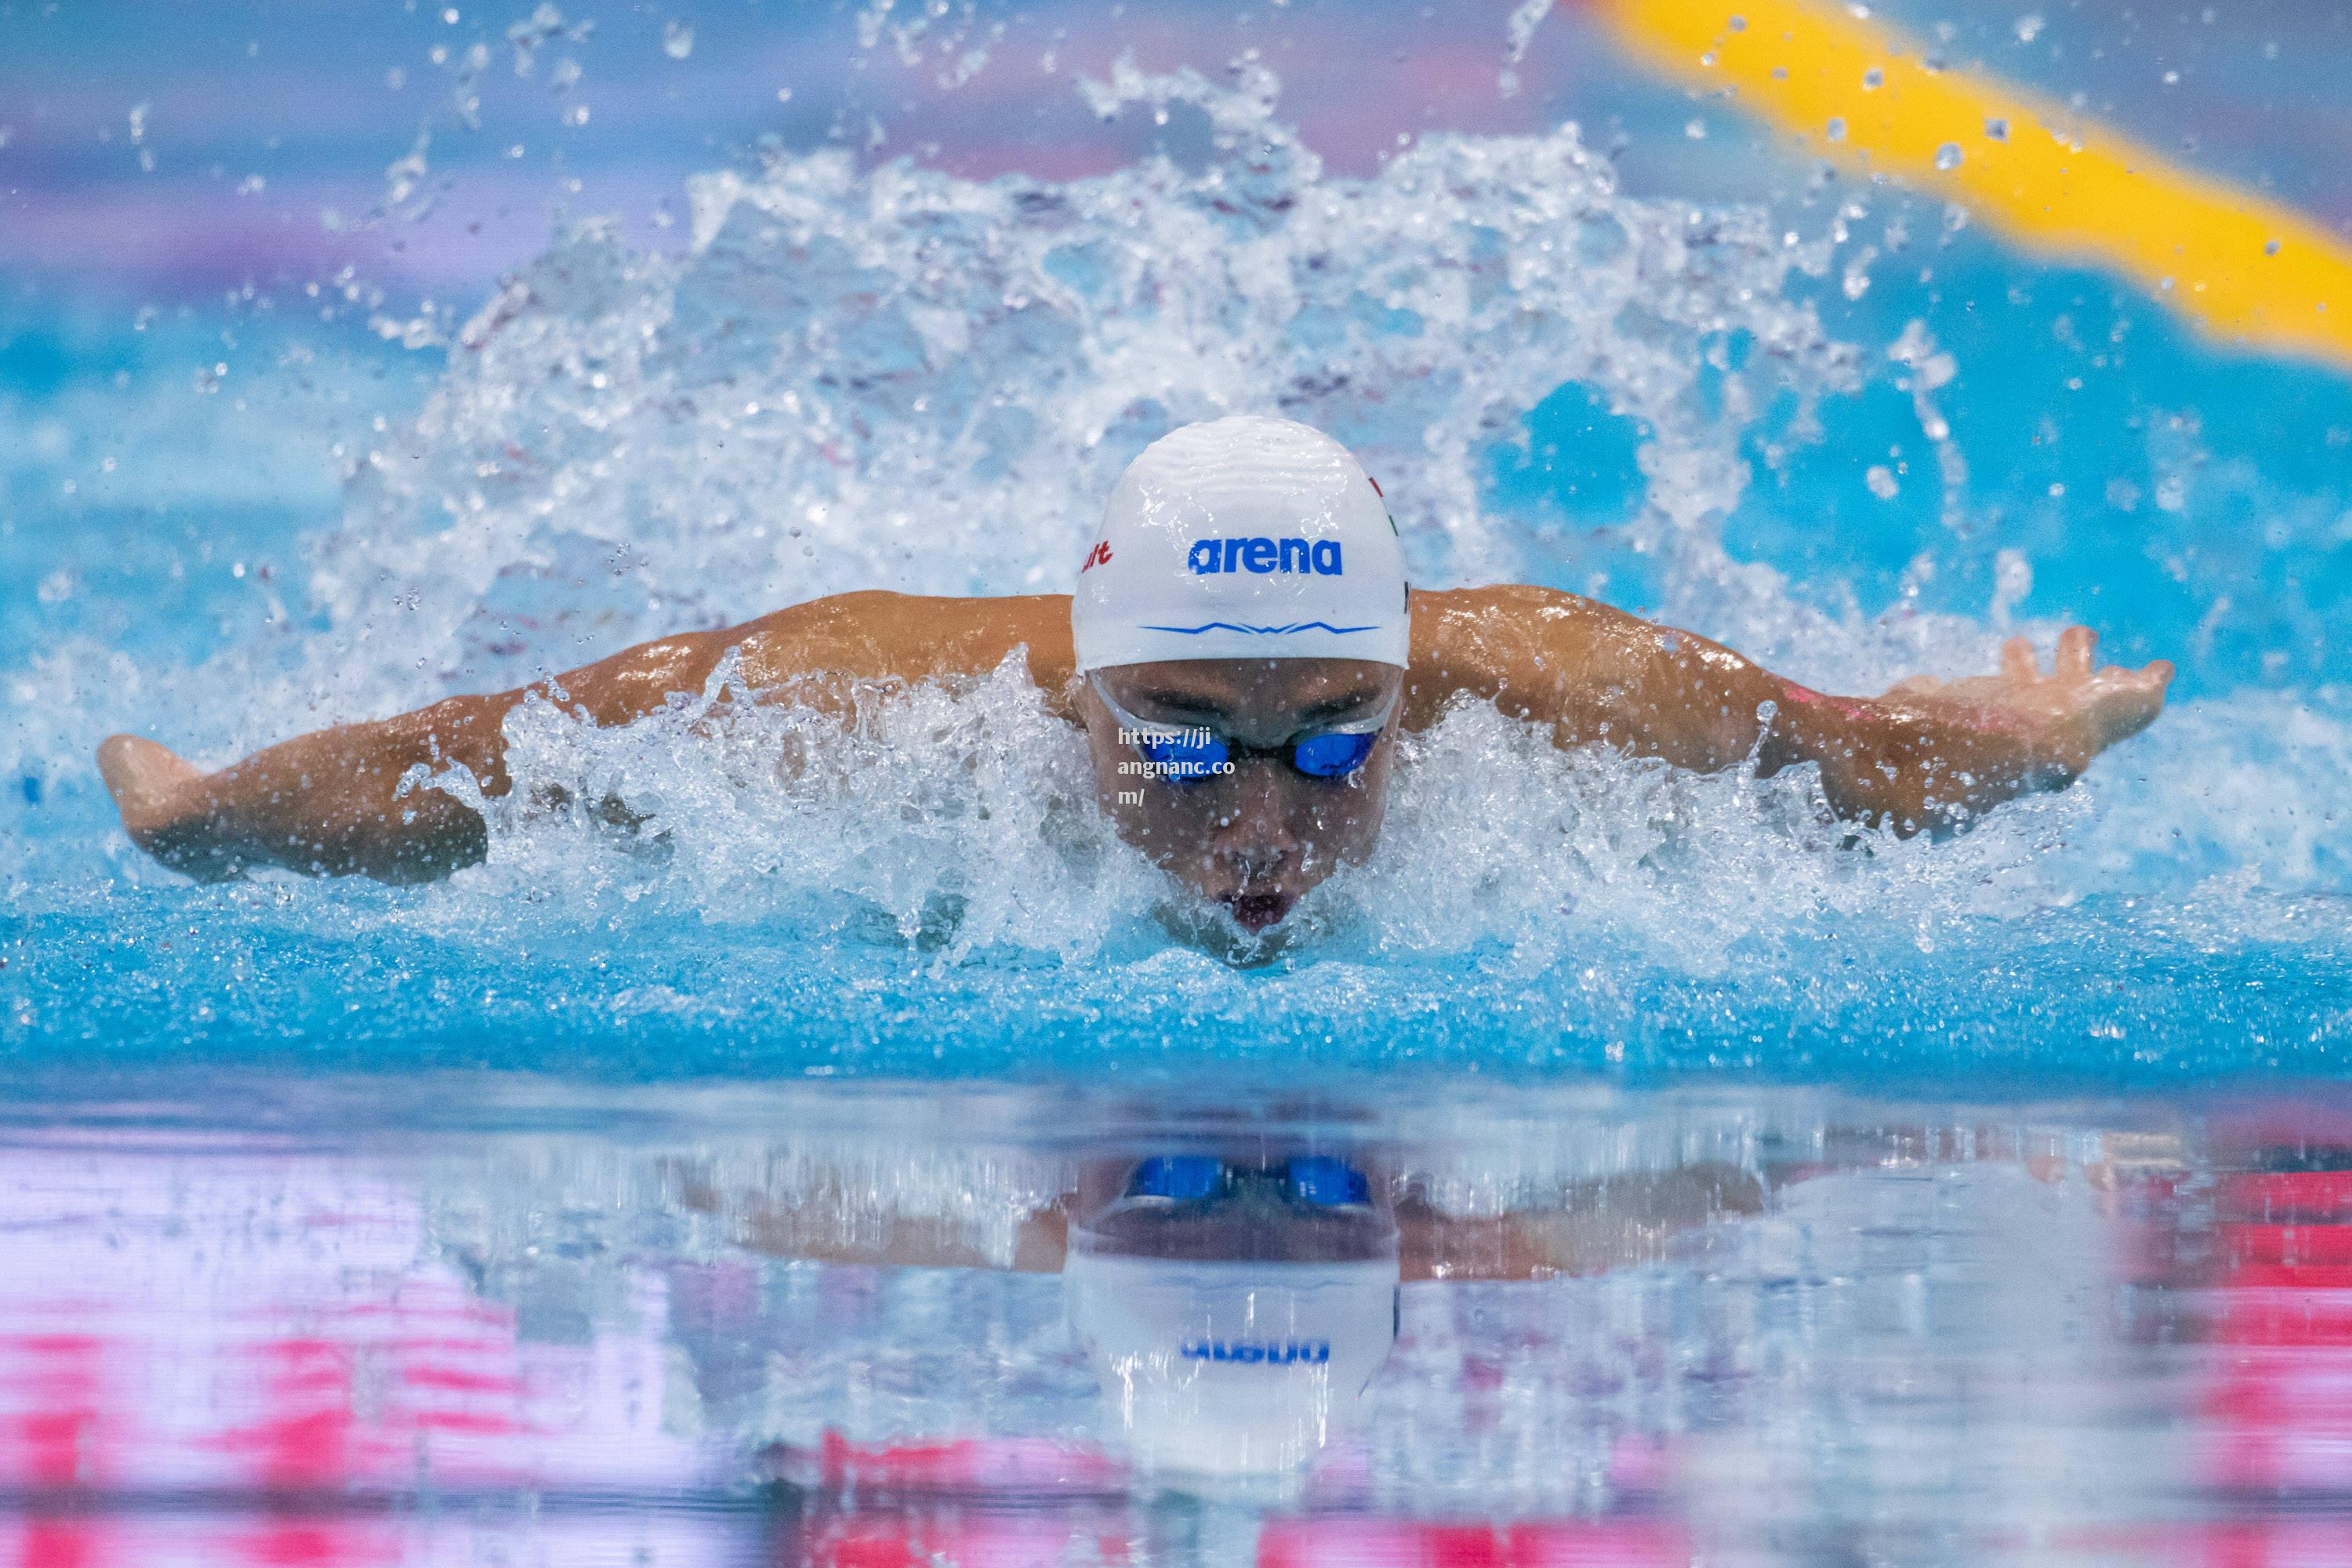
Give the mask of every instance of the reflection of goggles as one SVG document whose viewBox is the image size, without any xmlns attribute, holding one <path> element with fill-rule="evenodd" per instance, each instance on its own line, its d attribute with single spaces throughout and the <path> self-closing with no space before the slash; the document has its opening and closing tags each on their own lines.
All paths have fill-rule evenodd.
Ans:
<svg viewBox="0 0 2352 1568">
<path fill-rule="evenodd" d="M 1362 1172 L 1331 1156 L 1297 1156 L 1271 1165 L 1237 1165 L 1209 1156 L 1178 1155 L 1152 1157 L 1142 1162 L 1129 1177 L 1124 1195 L 1130 1198 L 1155 1198 L 1180 1203 L 1199 1201 L 1261 1184 L 1276 1186 L 1292 1201 L 1308 1207 L 1330 1208 L 1367 1205 L 1370 1196 L 1370 1182 Z"/>
<path fill-rule="evenodd" d="M 1179 785 L 1231 772 L 1234 752 L 1263 750 L 1241 747 L 1207 726 L 1173 724 L 1142 720 L 1121 709 L 1097 675 L 1088 678 L 1127 740 L 1156 773 Z M 1394 693 L 1372 716 L 1290 740 L 1282 747 L 1262 749 L 1277 752 L 1287 749 L 1290 764 L 1301 773 L 1318 779 L 1345 779 L 1363 768 L 1398 702 Z"/>
</svg>

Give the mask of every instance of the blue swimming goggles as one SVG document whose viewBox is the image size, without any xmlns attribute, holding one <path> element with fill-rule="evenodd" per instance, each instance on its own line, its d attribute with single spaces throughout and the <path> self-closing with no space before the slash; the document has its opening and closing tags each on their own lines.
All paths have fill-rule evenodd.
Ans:
<svg viewBox="0 0 2352 1568">
<path fill-rule="evenodd" d="M 1232 772 L 1234 752 L 1288 750 L 1290 764 L 1299 773 L 1317 779 L 1338 780 L 1349 778 L 1364 766 L 1400 700 L 1401 692 L 1392 692 L 1373 714 L 1295 739 L 1277 748 L 1243 748 L 1209 727 L 1143 720 L 1127 711 L 1116 700 L 1096 673 L 1088 680 L 1130 743 L 1156 774 L 1179 786 Z"/>
<path fill-rule="evenodd" d="M 1276 1184 L 1293 1201 L 1308 1207 L 1331 1208 L 1367 1205 L 1370 1198 L 1370 1182 L 1363 1173 L 1339 1158 L 1317 1155 L 1297 1156 L 1268 1165 L 1239 1164 L 1203 1155 L 1156 1156 L 1143 1161 L 1129 1176 L 1125 1194 L 1128 1198 L 1157 1198 L 1177 1203 L 1197 1202 L 1259 1183 Z"/>
</svg>

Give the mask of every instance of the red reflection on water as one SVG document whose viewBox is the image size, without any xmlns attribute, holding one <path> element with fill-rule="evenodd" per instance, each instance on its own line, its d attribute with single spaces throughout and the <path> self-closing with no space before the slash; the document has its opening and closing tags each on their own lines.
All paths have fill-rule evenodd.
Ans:
<svg viewBox="0 0 2352 1568">
<path fill-rule="evenodd" d="M 94 1462 L 93 1444 L 97 1429 L 100 1341 L 87 1334 L 28 1334 L 0 1339 L 0 1386 L 5 1386 L 10 1408 L 0 1426 L 0 1481 L 16 1488 L 37 1489 L 73 1486 L 84 1479 L 86 1464 Z M 30 1408 L 15 1408 L 23 1400 Z"/>
<path fill-rule="evenodd" d="M 1071 1561 L 1118 1564 L 1150 1559 L 1151 1510 L 1109 1498 L 1020 1496 L 1011 1492 L 965 1498 L 837 1498 L 818 1504 L 781 1547 L 776 1561 L 798 1568 L 927 1568 L 948 1563 L 961 1568 L 1053 1568 Z M 1676 1524 L 1653 1521 L 1534 1521 L 1507 1525 L 1342 1515 L 1283 1517 L 1266 1523 L 1257 1538 L 1256 1568 L 1681 1568 L 1695 1560 L 1689 1536 Z"/>
<path fill-rule="evenodd" d="M 512 1307 L 480 1298 L 428 1233 L 422 1194 L 411 1183 L 352 1162 L 238 1153 L 25 1148 L 0 1150 L 0 1231 L 9 1236 L 12 1268 L 0 1273 L 0 1488 L 18 1500 L 0 1521 L 0 1568 L 290 1568 L 474 1562 L 498 1534 L 610 1540 L 612 1520 L 505 1524 L 406 1516 L 403 1500 L 426 1489 L 457 1496 L 586 1489 L 649 1497 L 707 1486 L 715 1458 L 662 1418 L 669 1363 L 666 1291 L 658 1273 L 625 1274 L 632 1299 L 577 1343 L 527 1341 Z M 638 1562 L 731 1561 L 740 1527 L 688 1517 L 660 1519 L 625 1533 L 677 1551 Z"/>
<path fill-rule="evenodd" d="M 877 1445 L 856 1445 L 830 1430 L 822 1438 L 814 1484 L 828 1492 L 852 1487 L 1019 1496 L 1114 1492 L 1124 1489 L 1128 1479 L 1127 1468 L 1091 1445 L 1023 1438 L 971 1439 Z"/>
<path fill-rule="evenodd" d="M 2230 1505 L 2279 1517 L 2216 1523 L 2182 1533 L 2170 1560 L 2197 1568 L 2298 1568 L 2352 1563 L 2352 1529 L 2334 1517 L 2352 1490 L 2352 1126 L 2315 1126 L 2300 1112 L 2291 1127 L 2267 1126 L 2223 1134 L 2220 1163 L 2229 1167 L 2212 1183 L 2210 1232 L 2188 1219 L 2175 1225 L 2169 1249 L 2150 1252 L 2151 1277 L 2201 1291 L 2207 1312 L 2206 1347 L 2196 1403 L 2203 1422 L 2195 1473 Z M 2167 1205 L 2185 1210 L 2196 1194 L 2168 1191 Z"/>
<path fill-rule="evenodd" d="M 1160 1506 L 1133 1499 L 1126 1467 L 1091 1446 L 1030 1439 L 967 1439 L 862 1446 L 828 1433 L 815 1451 L 783 1449 L 772 1456 L 774 1471 L 807 1489 L 808 1508 L 779 1544 L 774 1562 L 798 1568 L 1045 1568 L 1074 1561 L 1116 1564 L 1158 1559 L 1151 1546 Z M 1650 1519 L 1538 1520 L 1504 1524 L 1391 1516 L 1354 1511 L 1318 1512 L 1273 1518 L 1260 1529 L 1255 1552 L 1257 1568 L 1676 1568 L 1695 1561 L 1689 1535 L 1678 1523 Z"/>
<path fill-rule="evenodd" d="M 1114 1566 L 1134 1561 L 1132 1541 L 1124 1524 L 1113 1517 L 1075 1519 L 1048 1513 L 947 1511 L 904 1517 L 860 1516 L 828 1521 L 789 1559 L 810 1568 L 931 1568 L 945 1563 L 959 1568 L 1057 1568 L 1072 1561 Z"/>
<path fill-rule="evenodd" d="M 1291 1520 L 1276 1521 L 1261 1535 L 1257 1568 L 1663 1568 L 1691 1563 L 1694 1555 L 1687 1536 L 1676 1526 L 1661 1521 L 1574 1521 L 1523 1522 L 1508 1526 L 1363 1520 Z"/>
</svg>

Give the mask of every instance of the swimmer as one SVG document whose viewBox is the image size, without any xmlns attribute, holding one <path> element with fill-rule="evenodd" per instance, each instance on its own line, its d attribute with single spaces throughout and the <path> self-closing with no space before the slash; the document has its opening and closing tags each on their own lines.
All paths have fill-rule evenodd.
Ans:
<svg viewBox="0 0 2352 1568">
<path fill-rule="evenodd" d="M 982 677 L 1020 650 L 1052 710 L 1083 732 L 1103 810 L 1122 836 L 1253 935 L 1274 926 L 1335 868 L 1370 854 L 1382 820 L 1399 731 L 1424 730 L 1465 699 L 1546 729 L 1559 746 L 1605 745 L 1698 772 L 1816 764 L 1830 810 L 1903 835 L 1951 830 L 2011 796 L 2066 786 L 2103 751 L 2153 721 L 2173 672 L 2164 660 L 2135 669 L 2095 665 L 2091 630 L 2068 627 L 2046 672 L 2023 638 L 2005 645 L 1998 674 L 1948 681 L 1916 677 L 1873 699 L 1830 697 L 1779 678 L 1721 646 L 1565 592 L 1519 585 L 1412 592 L 1383 496 L 1347 449 L 1319 432 L 1286 419 L 1241 416 L 1180 427 L 1140 453 L 1116 487 L 1071 595 L 939 599 L 866 591 L 814 600 L 737 626 L 660 638 L 522 689 L 446 700 L 409 714 L 302 735 L 208 774 L 150 740 L 117 734 L 97 757 L 131 840 L 167 866 L 204 879 L 268 867 L 415 882 L 482 860 L 488 837 L 480 813 L 446 791 L 415 787 L 410 770 L 464 766 L 489 798 L 508 793 L 503 720 L 535 691 L 602 725 L 625 725 L 703 686 L 730 650 L 749 691 L 844 712 L 861 687 Z"/>
</svg>

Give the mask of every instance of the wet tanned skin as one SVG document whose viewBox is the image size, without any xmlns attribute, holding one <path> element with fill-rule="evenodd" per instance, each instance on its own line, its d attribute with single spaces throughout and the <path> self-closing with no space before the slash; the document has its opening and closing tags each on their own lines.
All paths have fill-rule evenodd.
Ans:
<svg viewBox="0 0 2352 1568">
<path fill-rule="evenodd" d="M 1999 673 L 1949 682 L 1916 677 L 1875 698 L 1831 697 L 1781 679 L 1721 646 L 1556 590 L 1508 586 L 1412 595 L 1412 646 L 1402 710 L 1357 784 L 1306 780 L 1278 758 L 1244 757 L 1235 775 L 1176 793 L 1147 780 L 1140 808 L 1115 799 L 1139 784 L 1117 770 L 1134 754 L 1104 733 L 1107 717 L 1076 676 L 1066 596 L 937 599 L 865 592 L 814 601 L 740 626 L 652 641 L 530 689 L 450 700 L 401 717 L 307 734 L 207 774 L 152 741 L 122 734 L 104 742 L 97 758 L 132 840 L 174 869 L 214 879 L 264 866 L 411 882 L 482 859 L 488 837 L 480 815 L 443 792 L 399 787 L 411 767 L 463 764 L 491 797 L 507 794 L 503 718 L 534 690 L 606 725 L 652 713 L 674 693 L 697 692 L 731 649 L 751 692 L 838 710 L 857 684 L 971 678 L 993 669 L 1018 648 L 1054 710 L 1086 729 L 1106 807 L 1122 832 L 1173 873 L 1255 930 L 1272 923 L 1337 865 L 1368 853 L 1377 834 L 1397 729 L 1427 728 L 1455 700 L 1476 700 L 1549 729 L 1561 746 L 1601 743 L 1702 772 L 1753 762 L 1760 773 L 1815 763 L 1832 811 L 1906 834 L 1949 829 L 2015 795 L 2065 786 L 2103 750 L 2152 722 L 2173 671 L 2164 660 L 2136 669 L 2095 665 L 2093 633 L 2070 627 L 2046 673 L 2021 638 L 2005 647 Z M 1126 702 L 1130 684 L 1139 701 L 1190 702 L 1246 743 L 1274 745 L 1319 720 L 1318 706 L 1397 678 L 1388 667 L 1320 661 L 1182 661 L 1108 673 L 1122 703 L 1147 719 L 1180 714 Z"/>
</svg>

